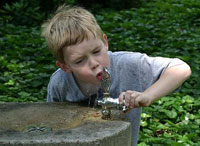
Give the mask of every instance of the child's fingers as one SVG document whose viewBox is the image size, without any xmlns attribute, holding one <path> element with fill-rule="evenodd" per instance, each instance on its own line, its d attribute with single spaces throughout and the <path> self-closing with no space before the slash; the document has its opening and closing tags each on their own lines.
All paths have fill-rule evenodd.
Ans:
<svg viewBox="0 0 200 146">
<path fill-rule="evenodd" d="M 139 108 L 140 106 L 138 99 L 139 98 L 135 98 L 134 103 L 134 108 Z"/>
<path fill-rule="evenodd" d="M 134 108 L 134 104 L 135 100 L 134 102 L 135 99 L 134 98 L 130 98 L 130 108 Z"/>
<path fill-rule="evenodd" d="M 131 100 L 130 104 L 131 102 L 130 108 L 135 108 L 139 107 L 139 104 L 137 99 L 138 99 L 141 94 L 140 92 L 136 92 L 134 91 L 131 95 L 131 98 L 130 102 Z"/>
<path fill-rule="evenodd" d="M 125 93 L 126 92 L 122 92 L 119 97 L 119 103 L 122 104 L 123 102 L 124 97 Z"/>
<path fill-rule="evenodd" d="M 125 100 L 126 107 L 127 106 L 129 106 L 130 102 L 130 95 L 131 97 L 130 91 L 126 91 L 128 92 L 122 92 L 119 97 L 119 102 L 121 105 L 124 101 Z"/>
<path fill-rule="evenodd" d="M 130 95 L 131 97 L 130 93 L 126 92 L 125 93 L 123 96 L 123 99 L 125 99 L 125 103 L 127 107 L 128 106 L 129 108 L 130 102 Z"/>
<path fill-rule="evenodd" d="M 119 102 L 121 105 L 124 101 L 125 98 L 125 103 L 127 107 L 131 108 L 135 108 L 140 107 L 139 100 L 140 100 L 139 98 L 141 94 L 140 92 L 133 91 L 127 90 L 129 91 L 123 92 L 121 93 L 119 97 Z"/>
</svg>

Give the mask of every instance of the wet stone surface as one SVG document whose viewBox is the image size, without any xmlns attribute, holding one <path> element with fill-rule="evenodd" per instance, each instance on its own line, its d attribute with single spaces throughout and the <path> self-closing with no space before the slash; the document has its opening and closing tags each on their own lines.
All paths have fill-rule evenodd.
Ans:
<svg viewBox="0 0 200 146">
<path fill-rule="evenodd" d="M 107 120 L 103 120 L 101 117 L 101 109 L 92 108 L 78 105 L 77 104 L 61 103 L 0 103 L 0 145 L 16 145 L 14 146 L 23 145 L 39 145 L 46 145 L 50 146 L 59 144 L 60 145 L 76 146 L 74 145 L 81 146 L 97 146 L 108 146 L 117 146 L 120 144 L 126 146 L 130 145 L 131 141 L 131 131 L 130 124 L 119 111 L 112 111 L 111 119 Z"/>
</svg>

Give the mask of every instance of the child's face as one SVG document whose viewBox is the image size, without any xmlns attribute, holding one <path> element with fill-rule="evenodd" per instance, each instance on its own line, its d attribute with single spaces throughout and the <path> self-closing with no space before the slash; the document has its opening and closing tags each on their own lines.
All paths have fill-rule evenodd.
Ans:
<svg viewBox="0 0 200 146">
<path fill-rule="evenodd" d="M 102 82 L 97 78 L 97 74 L 98 74 L 103 71 L 104 66 L 105 67 L 109 67 L 110 66 L 108 54 L 107 53 L 108 49 L 108 45 L 106 35 L 104 37 L 106 43 L 104 44 L 101 39 L 95 38 L 90 33 L 88 40 L 86 38 L 82 43 L 67 47 L 64 51 L 65 61 L 65 66 L 64 64 L 65 71 L 69 73 L 73 73 L 77 82 L 80 83 L 86 83 L 99 85 Z"/>
</svg>

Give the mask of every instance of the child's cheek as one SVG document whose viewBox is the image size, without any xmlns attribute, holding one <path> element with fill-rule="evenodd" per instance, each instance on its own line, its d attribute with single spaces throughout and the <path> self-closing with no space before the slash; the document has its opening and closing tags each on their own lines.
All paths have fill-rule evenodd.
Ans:
<svg viewBox="0 0 200 146">
<path fill-rule="evenodd" d="M 89 69 L 85 67 L 86 68 L 79 69 L 79 75 L 82 77 L 86 77 L 84 78 L 90 77 Z"/>
</svg>

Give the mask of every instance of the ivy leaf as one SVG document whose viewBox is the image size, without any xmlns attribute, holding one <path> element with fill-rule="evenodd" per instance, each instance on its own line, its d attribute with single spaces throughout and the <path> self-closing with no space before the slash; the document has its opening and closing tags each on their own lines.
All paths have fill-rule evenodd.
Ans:
<svg viewBox="0 0 200 146">
<path fill-rule="evenodd" d="M 170 111 L 168 110 L 164 110 L 165 113 L 169 118 L 173 119 L 177 117 L 177 112 L 173 111 L 175 110 Z"/>
</svg>

